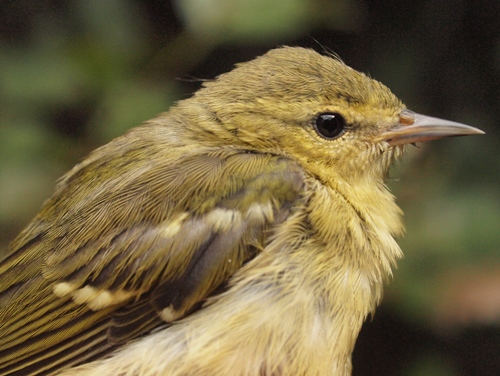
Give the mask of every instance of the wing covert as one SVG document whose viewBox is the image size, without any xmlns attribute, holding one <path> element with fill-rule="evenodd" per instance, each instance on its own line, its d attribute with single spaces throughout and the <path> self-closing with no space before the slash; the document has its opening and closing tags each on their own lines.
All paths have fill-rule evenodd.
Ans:
<svg viewBox="0 0 500 376">
<path fill-rule="evenodd" d="M 78 363 L 107 351 L 162 324 L 182 317 L 197 307 L 247 261 L 256 256 L 264 247 L 273 227 L 284 220 L 300 198 L 304 185 L 304 175 L 299 165 L 283 157 L 228 148 L 197 150 L 175 160 L 139 153 L 133 171 L 113 160 L 107 161 L 96 159 L 73 170 L 63 179 L 52 199 L 47 202 L 41 212 L 13 243 L 11 253 L 0 264 L 0 373 L 8 374 L 28 365 L 33 372 L 56 369 L 66 364 Z M 103 177 L 98 185 L 92 174 L 99 174 Z"/>
</svg>

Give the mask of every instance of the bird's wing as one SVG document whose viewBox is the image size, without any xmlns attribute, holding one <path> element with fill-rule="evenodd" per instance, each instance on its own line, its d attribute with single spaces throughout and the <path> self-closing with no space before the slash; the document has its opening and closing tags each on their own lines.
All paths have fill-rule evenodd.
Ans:
<svg viewBox="0 0 500 376">
<path fill-rule="evenodd" d="M 262 249 L 273 226 L 284 220 L 302 195 L 304 179 L 301 167 L 284 157 L 232 149 L 206 150 L 187 154 L 172 161 L 167 158 L 149 158 L 146 152 L 137 153 L 134 170 L 115 159 L 103 160 L 98 157 L 73 169 L 60 183 L 53 198 L 47 202 L 41 212 L 13 243 L 9 254 L 0 264 L 0 374 L 45 374 L 67 365 L 76 364 L 99 356 L 127 340 L 138 336 L 157 326 L 184 316 L 198 307 L 201 302 L 223 284 L 233 273 Z"/>
</svg>

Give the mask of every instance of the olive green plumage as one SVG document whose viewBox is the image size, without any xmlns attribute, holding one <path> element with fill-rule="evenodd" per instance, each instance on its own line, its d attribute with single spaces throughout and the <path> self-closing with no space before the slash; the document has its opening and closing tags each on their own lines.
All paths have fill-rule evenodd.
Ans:
<svg viewBox="0 0 500 376">
<path fill-rule="evenodd" d="M 382 282 L 401 253 L 393 237 L 402 234 L 401 213 L 383 182 L 392 161 L 402 154 L 404 146 L 395 143 L 402 123 L 412 123 L 412 115 L 386 87 L 337 60 L 305 49 L 286 47 L 272 51 L 208 83 L 191 98 L 178 103 L 174 108 L 93 152 L 60 180 L 54 194 L 24 231 L 12 242 L 8 256 L 0 263 L 0 375 L 48 374 L 63 369 L 63 374 L 190 375 L 341 375 L 350 373 L 350 355 L 362 323 L 382 297 Z M 410 142 L 429 139 L 413 130 Z M 325 129 L 318 128 L 324 113 Z"/>
</svg>

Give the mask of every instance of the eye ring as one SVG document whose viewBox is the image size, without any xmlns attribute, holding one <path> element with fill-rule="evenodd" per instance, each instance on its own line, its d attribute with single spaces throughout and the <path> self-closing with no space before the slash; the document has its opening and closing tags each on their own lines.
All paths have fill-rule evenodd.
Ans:
<svg viewBox="0 0 500 376">
<path fill-rule="evenodd" d="M 344 134 L 346 126 L 346 122 L 343 116 L 338 113 L 331 112 L 319 113 L 314 120 L 314 128 L 318 134 L 323 138 L 328 140 L 332 140 L 337 138 Z"/>
</svg>

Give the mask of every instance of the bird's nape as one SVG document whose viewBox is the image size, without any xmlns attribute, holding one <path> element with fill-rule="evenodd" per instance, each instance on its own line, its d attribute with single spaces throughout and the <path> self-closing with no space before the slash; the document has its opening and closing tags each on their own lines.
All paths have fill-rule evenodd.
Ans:
<svg viewBox="0 0 500 376">
<path fill-rule="evenodd" d="M 54 194 L 12 244 L 8 255 L 0 263 L 0 375 L 163 375 L 167 376 L 208 375 L 258 376 L 265 375 L 350 375 L 352 350 L 363 321 L 381 300 L 383 284 L 402 253 L 395 239 L 403 233 L 402 214 L 382 180 L 396 153 L 403 153 L 402 145 L 445 137 L 483 133 L 470 126 L 411 113 L 387 87 L 335 59 L 304 48 L 278 48 L 221 76 L 166 112 L 92 152 L 59 181 Z"/>
</svg>

